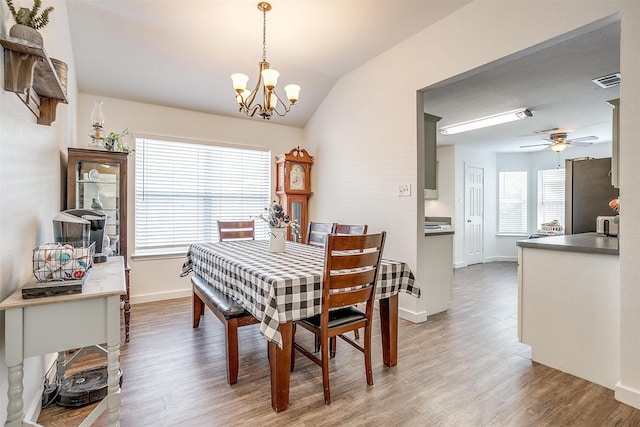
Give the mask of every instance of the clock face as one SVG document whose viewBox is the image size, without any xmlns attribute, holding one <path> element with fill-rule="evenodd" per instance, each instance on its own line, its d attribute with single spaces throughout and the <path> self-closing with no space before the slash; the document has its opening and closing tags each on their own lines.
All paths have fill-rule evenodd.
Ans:
<svg viewBox="0 0 640 427">
<path fill-rule="evenodd" d="M 291 167 L 290 174 L 290 181 L 289 185 L 290 189 L 295 190 L 305 190 L 305 172 L 303 167 L 299 164 L 295 164 Z"/>
</svg>

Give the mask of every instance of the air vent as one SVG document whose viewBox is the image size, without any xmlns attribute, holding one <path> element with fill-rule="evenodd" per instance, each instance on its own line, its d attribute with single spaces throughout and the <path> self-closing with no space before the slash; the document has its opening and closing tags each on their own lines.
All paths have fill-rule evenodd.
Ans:
<svg viewBox="0 0 640 427">
<path fill-rule="evenodd" d="M 548 134 L 559 130 L 560 128 L 555 127 L 553 128 L 546 129 L 534 131 L 533 133 L 538 134 Z"/>
<path fill-rule="evenodd" d="M 615 73 L 609 75 L 597 78 L 592 80 L 595 84 L 602 88 L 608 88 L 620 85 L 621 79 L 621 73 Z"/>
</svg>

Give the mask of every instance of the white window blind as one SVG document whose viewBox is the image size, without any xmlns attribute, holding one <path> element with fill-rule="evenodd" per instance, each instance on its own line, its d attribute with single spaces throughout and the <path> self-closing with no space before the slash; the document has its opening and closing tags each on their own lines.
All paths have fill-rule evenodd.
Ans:
<svg viewBox="0 0 640 427">
<path fill-rule="evenodd" d="M 564 228 L 565 210 L 565 169 L 552 169 L 550 170 L 542 170 L 538 171 L 538 181 L 537 222 L 539 227 L 544 223 L 548 223 L 555 220 Z"/>
<path fill-rule="evenodd" d="M 144 138 L 136 138 L 135 205 L 135 254 L 140 255 L 185 252 L 191 243 L 218 241 L 217 220 L 247 220 L 264 212 L 264 208 L 270 205 L 270 151 L 236 147 Z M 266 238 L 266 227 L 263 221 L 256 219 L 256 238 Z"/>
<path fill-rule="evenodd" d="M 499 213 L 498 226 L 498 234 L 527 234 L 527 171 L 509 171 L 507 172 L 499 172 L 499 186 L 498 209 Z"/>
</svg>

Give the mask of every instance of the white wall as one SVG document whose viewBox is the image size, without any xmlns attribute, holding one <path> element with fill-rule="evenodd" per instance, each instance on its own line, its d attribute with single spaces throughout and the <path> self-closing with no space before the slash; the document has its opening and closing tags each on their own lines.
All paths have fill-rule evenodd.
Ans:
<svg viewBox="0 0 640 427">
<path fill-rule="evenodd" d="M 149 135 L 184 138 L 203 141 L 233 143 L 259 147 L 269 147 L 273 158 L 277 154 L 284 153 L 302 144 L 302 129 L 272 124 L 266 124 L 261 121 L 227 117 L 117 99 L 82 93 L 78 95 L 78 145 L 84 147 L 89 145 L 90 116 L 95 99 L 104 101 L 103 110 L 106 118 L 104 128 L 108 132 L 120 132 L 127 127 L 132 135 L 127 137 L 129 146 L 134 146 L 135 135 Z M 181 266 L 185 260 L 184 256 L 157 258 L 130 258 L 134 255 L 135 235 L 134 223 L 135 213 L 134 199 L 135 191 L 135 153 L 129 157 L 128 204 L 128 251 L 131 270 L 131 293 L 132 303 L 137 303 L 192 295 L 189 277 L 180 278 Z M 275 190 L 275 167 L 272 172 L 272 186 Z"/>
<path fill-rule="evenodd" d="M 519 236 L 503 236 L 495 235 L 496 243 L 496 260 L 505 261 L 517 261 L 517 252 L 516 241 L 526 238 L 530 233 L 535 233 L 538 228 L 537 219 L 537 174 L 539 170 L 554 169 L 558 167 L 564 168 L 565 160 L 583 157 L 600 158 L 611 157 L 612 150 L 610 142 L 594 144 L 588 147 L 571 147 L 560 153 L 556 153 L 547 149 L 532 153 L 513 153 L 497 155 L 497 172 L 506 171 L 527 171 L 529 183 L 528 192 L 528 230 L 527 234 Z M 494 203 L 497 207 L 497 197 Z"/>
<path fill-rule="evenodd" d="M 4 299 L 26 282 L 33 279 L 31 265 L 32 249 L 38 245 L 53 240 L 52 218 L 63 208 L 64 166 L 66 159 L 66 147 L 75 145 L 76 78 L 65 3 L 57 2 L 49 24 L 40 31 L 44 39 L 44 46 L 49 56 L 62 60 L 68 64 L 68 92 L 69 104 L 59 104 L 57 108 L 57 118 L 51 126 L 37 125 L 35 117 L 14 93 L 0 89 L 0 207 L 0 300 Z M 39 413 L 44 371 L 52 357 L 34 357 L 25 361 L 24 388 L 24 410 L 27 416 L 34 417 Z M 7 368 L 5 364 L 5 313 L 0 311 L 0 423 L 7 418 Z M 14 22 L 4 1 L 0 5 L 0 33 L 7 34 Z M 18 0 L 16 6 L 32 6 L 32 1 Z M 0 81 L 4 82 L 4 59 L 0 68 Z"/>
<path fill-rule="evenodd" d="M 625 1 L 590 1 L 568 2 L 528 1 L 475 1 L 343 77 L 330 92 L 305 129 L 305 146 L 318 156 L 319 167 L 313 175 L 315 193 L 311 205 L 311 217 L 326 218 L 340 216 L 368 223 L 373 230 L 386 229 L 389 233 L 385 256 L 406 261 L 417 273 L 418 282 L 429 280 L 424 271 L 415 268 L 423 250 L 418 243 L 424 212 L 423 196 L 414 191 L 411 198 L 397 198 L 397 185 L 410 182 L 421 189 L 424 166 L 418 142 L 418 107 L 416 91 L 617 13 L 622 19 L 621 72 L 626 81 L 621 88 L 621 150 L 622 224 L 621 253 L 622 301 L 622 380 L 615 396 L 640 408 L 640 339 L 636 333 L 640 324 L 640 288 L 637 284 L 640 266 L 635 260 L 640 256 L 640 191 L 640 171 L 634 164 L 640 156 L 640 124 L 638 120 L 640 92 L 640 60 L 635 49 L 640 43 L 640 3 Z M 419 302 L 406 301 L 409 297 L 400 299 L 405 310 L 419 310 Z M 332 174 L 316 172 L 331 168 Z M 496 248 L 485 247 L 486 255 Z"/>
</svg>

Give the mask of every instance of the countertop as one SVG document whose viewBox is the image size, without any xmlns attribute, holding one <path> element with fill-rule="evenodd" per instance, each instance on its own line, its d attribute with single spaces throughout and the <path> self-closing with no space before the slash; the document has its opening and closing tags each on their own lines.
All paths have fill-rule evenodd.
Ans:
<svg viewBox="0 0 640 427">
<path fill-rule="evenodd" d="M 596 233 L 584 233 L 580 234 L 566 235 L 545 237 L 533 239 L 520 240 L 516 242 L 516 245 L 525 248 L 545 249 L 552 250 L 575 252 L 598 254 L 618 255 L 619 254 L 617 237 L 612 237 L 600 235 Z"/>
<path fill-rule="evenodd" d="M 425 229 L 424 231 L 424 235 L 426 236 L 441 235 L 454 235 L 454 230 L 433 229 Z"/>
</svg>

